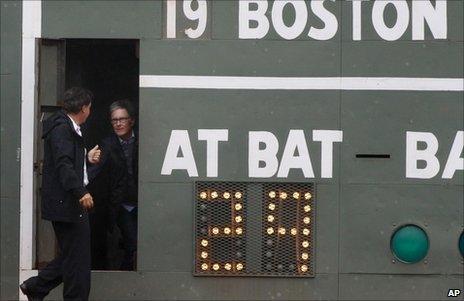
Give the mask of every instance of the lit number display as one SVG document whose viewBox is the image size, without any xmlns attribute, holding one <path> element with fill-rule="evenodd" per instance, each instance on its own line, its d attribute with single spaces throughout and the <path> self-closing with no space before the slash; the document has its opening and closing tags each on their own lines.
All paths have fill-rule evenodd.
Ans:
<svg viewBox="0 0 464 301">
<path fill-rule="evenodd" d="M 197 182 L 195 194 L 195 275 L 222 276 L 292 276 L 309 277 L 314 276 L 313 264 L 314 252 L 314 213 L 315 197 L 314 184 L 302 183 L 253 183 L 231 182 Z"/>
</svg>

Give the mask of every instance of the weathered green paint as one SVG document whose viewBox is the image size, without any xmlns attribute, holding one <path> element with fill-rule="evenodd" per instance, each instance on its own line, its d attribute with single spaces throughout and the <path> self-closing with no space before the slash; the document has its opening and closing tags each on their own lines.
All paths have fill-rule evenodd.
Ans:
<svg viewBox="0 0 464 301">
<path fill-rule="evenodd" d="M 50 38 L 117 38 L 121 39 L 128 38 L 161 38 L 161 5 L 162 1 L 42 1 L 42 36 Z"/>
<path fill-rule="evenodd" d="M 1 33 L 0 79 L 0 129 L 1 153 L 0 164 L 0 184 L 1 188 L 0 209 L 0 276 L 1 280 L 0 289 L 0 300 L 12 300 L 17 299 L 17 289 L 19 265 L 19 163 L 17 156 L 17 150 L 20 146 L 20 103 L 21 33 L 21 1 L 1 1 L 0 6 Z"/>
<path fill-rule="evenodd" d="M 142 88 L 140 92 L 140 216 L 138 272 L 94 272 L 91 298 L 101 300 L 181 299 L 238 300 L 383 299 L 445 299 L 448 288 L 463 288 L 462 258 L 457 247 L 457 240 L 463 228 L 463 173 L 458 171 L 452 180 L 440 179 L 456 131 L 463 130 L 463 92 L 311 91 L 190 90 Z M 47 38 L 125 38 L 140 39 L 140 74 L 323 77 L 355 76 L 428 77 L 463 78 L 463 2 L 449 0 L 448 5 L 448 40 L 433 40 L 427 28 L 425 41 L 411 41 L 411 27 L 399 42 L 384 42 L 373 32 L 370 12 L 372 3 L 363 2 L 363 41 L 352 41 L 351 3 L 343 1 L 328 2 L 328 7 L 338 16 L 339 32 L 331 41 L 315 41 L 302 37 L 294 41 L 283 41 L 272 29 L 263 41 L 238 40 L 238 1 L 216 1 L 209 3 L 210 12 L 207 32 L 202 40 L 187 40 L 183 32 L 186 21 L 181 19 L 177 30 L 180 40 L 165 40 L 164 5 L 162 1 L 43 1 L 42 37 Z M 220 144 L 219 177 L 213 180 L 248 182 L 247 149 L 248 131 L 264 130 L 273 132 L 280 142 L 279 159 L 290 129 L 304 129 L 316 178 L 304 179 L 299 171 L 291 171 L 287 179 L 271 178 L 267 181 L 317 181 L 316 277 L 312 279 L 277 278 L 233 278 L 193 277 L 193 180 L 206 180 L 206 142 L 197 140 L 197 131 L 201 129 L 229 129 L 229 142 Z M 19 235 L 19 165 L 15 153 L 20 144 L 21 2 L 1 1 L 1 12 L 1 175 L 1 299 L 17 299 Z M 405 134 L 406 130 L 433 132 L 439 141 L 440 174 L 429 180 L 405 179 Z M 393 261 L 389 245 L 391 232 L 403 223 L 416 223 L 424 226 L 430 238 L 430 249 L 426 259 L 412 266 Z M 160 171 L 170 133 L 174 129 L 189 130 L 200 178 L 188 178 L 184 172 L 176 172 L 171 176 L 161 176 Z M 312 129 L 338 129 L 344 131 L 344 142 L 334 146 L 333 179 L 320 179 L 320 144 L 312 141 Z M 358 153 L 383 153 L 392 155 L 390 159 L 356 159 Z M 51 298 L 61 299 L 60 290 L 52 292 Z M 310 12 L 311 25 L 321 26 Z M 392 18 L 391 10 L 385 17 L 388 23 Z"/>
</svg>

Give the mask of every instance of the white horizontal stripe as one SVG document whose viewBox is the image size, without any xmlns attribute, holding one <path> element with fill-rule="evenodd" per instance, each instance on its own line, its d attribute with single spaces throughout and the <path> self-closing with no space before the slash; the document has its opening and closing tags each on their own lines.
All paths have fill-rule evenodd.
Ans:
<svg viewBox="0 0 464 301">
<path fill-rule="evenodd" d="M 166 75 L 140 75 L 140 88 L 178 88 L 201 89 L 240 89 L 263 90 L 386 90 L 409 91 L 464 91 L 464 78 L 411 78 L 389 77 L 246 77 L 224 76 L 188 76 Z"/>
</svg>

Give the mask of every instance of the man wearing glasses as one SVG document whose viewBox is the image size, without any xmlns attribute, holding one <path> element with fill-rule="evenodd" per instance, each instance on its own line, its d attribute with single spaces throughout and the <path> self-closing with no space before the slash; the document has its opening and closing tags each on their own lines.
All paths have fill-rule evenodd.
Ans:
<svg viewBox="0 0 464 301">
<path fill-rule="evenodd" d="M 110 227 L 116 221 L 121 232 L 123 242 L 124 254 L 123 260 L 121 266 L 121 270 L 134 270 L 136 264 L 137 236 L 138 170 L 138 140 L 133 128 L 135 123 L 135 113 L 131 102 L 127 100 L 119 100 L 114 102 L 110 105 L 109 110 L 113 132 L 112 134 L 104 139 L 101 144 L 101 162 L 97 169 L 91 171 L 96 175 L 98 183 L 97 186 L 102 200 L 107 200 L 110 205 L 102 209 L 107 211 Z M 101 238 L 95 237 L 94 239 L 97 245 Z M 97 230 L 102 227 L 96 226 Z"/>
</svg>

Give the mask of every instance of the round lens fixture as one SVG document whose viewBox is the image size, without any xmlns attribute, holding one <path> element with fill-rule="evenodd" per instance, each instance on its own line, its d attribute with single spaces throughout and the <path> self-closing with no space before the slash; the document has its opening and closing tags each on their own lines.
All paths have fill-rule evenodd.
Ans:
<svg viewBox="0 0 464 301">
<path fill-rule="evenodd" d="M 274 216 L 272 215 L 268 215 L 267 218 L 268 223 L 269 222 L 273 222 L 274 220 Z"/>
<path fill-rule="evenodd" d="M 218 269 L 219 271 L 220 265 L 216 263 L 214 264 L 213 265 L 213 270 L 217 271 Z"/>
<path fill-rule="evenodd" d="M 300 195 L 299 192 L 294 192 L 293 195 L 294 200 L 295 199 L 299 199 Z"/>
<path fill-rule="evenodd" d="M 308 234 L 309 236 L 310 230 L 306 228 L 304 228 L 302 232 L 303 232 L 303 234 L 307 236 Z"/>
<path fill-rule="evenodd" d="M 229 234 L 231 233 L 231 229 L 227 227 L 225 227 L 224 230 L 224 234 L 228 235 Z"/>
<path fill-rule="evenodd" d="M 427 254 L 429 247 L 429 241 L 427 235 L 423 229 L 415 225 L 406 225 L 399 228 L 394 232 L 391 238 L 390 243 L 391 249 L 396 258 L 405 263 L 416 263 L 422 260 Z"/>
<path fill-rule="evenodd" d="M 461 254 L 462 257 L 464 257 L 464 231 L 463 231 L 460 236 L 459 241 L 459 250 Z"/>
<path fill-rule="evenodd" d="M 202 199 L 206 199 L 207 197 L 207 193 L 205 192 L 201 192 L 200 195 L 201 200 Z"/>
<path fill-rule="evenodd" d="M 281 192 L 279 196 L 280 198 L 284 200 L 285 199 L 287 198 L 287 193 L 283 192 Z"/>
<path fill-rule="evenodd" d="M 309 242 L 307 241 L 303 241 L 302 243 L 302 247 L 307 248 L 309 246 Z"/>
<path fill-rule="evenodd" d="M 242 205 L 238 203 L 236 204 L 235 204 L 234 208 L 236 209 L 234 210 L 238 210 L 237 211 L 242 209 Z"/>
<path fill-rule="evenodd" d="M 212 191 L 214 192 L 211 192 L 211 198 L 212 198 L 214 199 L 218 197 L 218 193 L 216 191 Z"/>
<path fill-rule="evenodd" d="M 286 231 L 285 228 L 280 228 L 279 227 L 278 232 L 280 235 L 285 235 Z"/>
<path fill-rule="evenodd" d="M 201 251 L 201 258 L 206 259 L 208 257 L 208 253 L 203 251 L 202 253 Z"/>
<path fill-rule="evenodd" d="M 236 265 L 236 269 L 239 271 L 243 269 L 243 264 L 239 263 Z"/>
<path fill-rule="evenodd" d="M 297 235 L 297 229 L 296 228 L 292 228 L 290 232 L 291 232 L 292 235 Z"/>
<path fill-rule="evenodd" d="M 302 252 L 301 257 L 303 260 L 307 260 L 309 256 L 308 257 L 308 253 L 303 253 Z"/>
<path fill-rule="evenodd" d="M 268 194 L 271 199 L 275 198 L 276 196 L 276 192 L 274 191 L 270 191 L 269 194 Z"/>
<path fill-rule="evenodd" d="M 304 198 L 307 200 L 311 199 L 312 196 L 311 193 L 307 192 L 306 194 L 305 192 Z"/>
<path fill-rule="evenodd" d="M 275 204 L 274 203 L 270 203 L 268 206 L 268 209 L 272 211 L 275 210 Z"/>
<path fill-rule="evenodd" d="M 216 235 L 219 233 L 219 229 L 215 227 L 213 228 L 212 229 L 212 233 Z"/>
<path fill-rule="evenodd" d="M 235 222 L 238 223 L 242 222 L 242 217 L 240 216 L 236 216 L 235 218 Z"/>
<path fill-rule="evenodd" d="M 204 239 L 201 241 L 201 245 L 204 247 L 206 247 L 208 245 L 208 241 Z"/>
<path fill-rule="evenodd" d="M 303 221 L 305 225 L 306 224 L 309 224 L 310 222 L 310 217 L 304 217 Z"/>
<path fill-rule="evenodd" d="M 311 210 L 311 206 L 310 205 L 306 205 L 305 207 L 304 205 L 304 211 L 306 212 L 310 212 Z"/>
<path fill-rule="evenodd" d="M 307 272 L 308 268 L 307 265 L 301 265 L 301 271 L 303 272 Z"/>
<path fill-rule="evenodd" d="M 238 229 L 237 227 L 235 231 L 237 235 L 239 235 L 243 233 L 243 232 L 242 228 L 238 227 Z"/>
<path fill-rule="evenodd" d="M 242 195 L 242 193 L 240 192 L 236 192 L 235 195 L 236 200 L 237 199 L 241 199 Z"/>
<path fill-rule="evenodd" d="M 223 195 L 224 200 L 225 199 L 229 199 L 230 197 L 230 193 L 228 192 L 224 192 Z"/>
<path fill-rule="evenodd" d="M 229 271 L 229 269 L 230 271 L 232 267 L 230 263 L 226 263 L 224 266 L 224 269 Z"/>
<path fill-rule="evenodd" d="M 274 233 L 274 229 L 272 227 L 268 227 L 270 228 L 267 228 L 267 232 L 270 236 L 271 235 Z"/>
<path fill-rule="evenodd" d="M 203 270 L 207 270 L 208 268 L 208 264 L 204 263 L 201 265 L 201 269 Z"/>
</svg>

